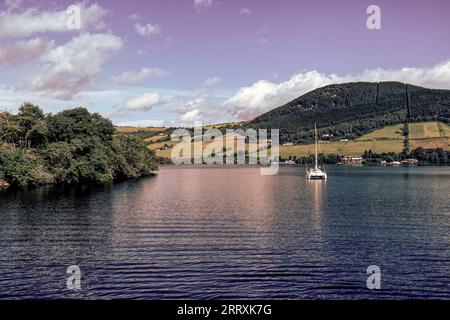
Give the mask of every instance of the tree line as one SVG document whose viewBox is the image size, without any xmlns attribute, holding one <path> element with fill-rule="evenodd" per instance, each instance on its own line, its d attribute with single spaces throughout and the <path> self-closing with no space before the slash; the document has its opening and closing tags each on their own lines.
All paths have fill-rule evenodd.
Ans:
<svg viewBox="0 0 450 320">
<path fill-rule="evenodd" d="M 409 159 L 414 159 L 418 160 L 418 163 L 422 165 L 450 165 L 450 151 L 445 150 L 441 148 L 426 148 L 419 147 L 407 153 L 404 149 L 401 153 L 390 152 L 376 153 L 371 150 L 367 150 L 362 154 L 363 159 L 377 159 L 385 161 L 389 163 L 396 161 L 401 161 Z"/>
</svg>

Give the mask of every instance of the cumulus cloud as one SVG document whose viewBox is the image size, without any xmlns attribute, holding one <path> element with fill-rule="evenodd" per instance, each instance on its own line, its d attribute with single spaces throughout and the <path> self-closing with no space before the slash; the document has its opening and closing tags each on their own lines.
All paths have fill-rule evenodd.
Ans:
<svg viewBox="0 0 450 320">
<path fill-rule="evenodd" d="M 231 115 L 239 119 L 248 120 L 253 118 L 261 114 L 286 103 L 310 91 L 329 84 L 359 81 L 381 82 L 382 81 L 399 81 L 432 88 L 445 88 L 450 89 L 450 60 L 427 68 L 414 68 L 384 69 L 380 68 L 367 70 L 361 73 L 341 76 L 334 74 L 327 74 L 316 71 L 311 71 L 294 74 L 291 78 L 285 81 L 277 83 L 266 80 L 260 80 L 249 86 L 239 89 L 236 94 L 225 101 L 223 105 Z"/>
<path fill-rule="evenodd" d="M 196 97 L 181 104 L 174 108 L 173 107 L 173 111 L 179 114 L 184 114 L 190 111 L 203 108 L 205 105 L 206 100 L 204 98 L 200 97 Z"/>
<path fill-rule="evenodd" d="M 66 23 L 69 16 L 65 10 L 54 10 L 40 11 L 34 8 L 30 8 L 22 12 L 17 12 L 10 10 L 0 12 L 0 37 L 7 38 L 31 36 L 35 34 L 49 32 L 69 32 L 73 30 L 68 29 Z M 91 29 L 98 30 L 105 26 L 102 19 L 108 12 L 96 4 L 87 5 L 84 3 L 79 4 L 81 9 L 82 21 L 82 29 L 86 30 Z"/>
<path fill-rule="evenodd" d="M 82 89 L 91 84 L 95 80 L 107 58 L 122 48 L 123 43 L 120 38 L 110 34 L 93 34 L 85 33 L 77 37 L 73 38 L 65 44 L 51 50 L 42 58 L 43 63 L 38 72 L 24 87 L 29 90 L 43 92 L 55 98 L 65 100 L 69 100 Z"/>
<path fill-rule="evenodd" d="M 148 68 L 142 68 L 140 71 L 136 72 L 132 71 L 128 71 L 124 72 L 119 76 L 115 76 L 113 77 L 113 81 L 119 83 L 126 83 L 130 84 L 139 83 L 144 81 L 147 79 L 157 77 L 165 76 L 169 74 L 169 72 L 165 70 L 157 68 L 150 69 Z"/>
<path fill-rule="evenodd" d="M 148 36 L 160 34 L 162 30 L 160 26 L 158 24 L 154 24 L 150 23 L 143 25 L 139 23 L 135 23 L 135 32 L 141 36 Z"/>
<path fill-rule="evenodd" d="M 26 62 L 36 60 L 42 57 L 54 44 L 55 42 L 39 38 L 35 38 L 28 40 L 18 41 L 10 46 L 0 47 L 0 64 L 16 64 L 20 62 Z"/>
<path fill-rule="evenodd" d="M 199 109 L 196 109 L 189 111 L 179 117 L 180 120 L 184 122 L 192 122 L 197 121 L 202 119 L 202 116 Z"/>
<path fill-rule="evenodd" d="M 157 106 L 163 105 L 173 100 L 174 97 L 170 95 L 162 95 L 156 92 L 152 92 L 150 93 L 146 93 L 142 95 L 132 99 L 126 102 L 124 109 L 128 111 L 148 111 Z"/>
</svg>

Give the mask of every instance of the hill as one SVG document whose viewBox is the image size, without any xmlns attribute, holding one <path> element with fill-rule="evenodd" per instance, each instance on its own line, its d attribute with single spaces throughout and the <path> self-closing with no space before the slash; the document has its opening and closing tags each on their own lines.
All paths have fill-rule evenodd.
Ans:
<svg viewBox="0 0 450 320">
<path fill-rule="evenodd" d="M 320 136 L 328 135 L 330 140 L 338 140 L 343 138 L 354 139 L 376 129 L 405 122 L 438 121 L 450 123 L 450 90 L 443 90 L 429 89 L 398 82 L 382 82 L 378 83 L 359 82 L 331 85 L 314 90 L 284 105 L 259 116 L 249 123 L 249 126 L 259 128 L 280 128 L 280 138 L 281 142 L 305 143 L 310 141 L 313 135 L 314 122 L 317 122 L 318 130 Z"/>
</svg>

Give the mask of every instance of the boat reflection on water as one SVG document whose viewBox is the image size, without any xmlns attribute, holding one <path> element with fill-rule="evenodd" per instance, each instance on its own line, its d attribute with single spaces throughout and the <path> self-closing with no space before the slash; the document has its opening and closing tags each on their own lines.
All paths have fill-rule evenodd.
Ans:
<svg viewBox="0 0 450 320">
<path fill-rule="evenodd" d="M 311 206 L 314 219 L 313 219 L 316 225 L 316 227 L 320 227 L 320 220 L 321 220 L 324 208 L 323 209 L 325 195 L 326 191 L 326 180 L 307 180 L 307 189 L 309 192 L 312 202 Z"/>
</svg>

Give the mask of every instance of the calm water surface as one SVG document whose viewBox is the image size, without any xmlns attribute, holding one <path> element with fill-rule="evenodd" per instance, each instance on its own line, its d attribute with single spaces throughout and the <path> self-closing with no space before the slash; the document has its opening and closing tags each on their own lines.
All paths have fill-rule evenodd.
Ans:
<svg viewBox="0 0 450 320">
<path fill-rule="evenodd" d="M 450 168 L 353 168 L 340 166 L 328 167 L 329 181 L 304 181 L 304 167 L 282 167 L 277 176 L 260 176 L 258 168 L 242 167 L 197 168 L 193 167 L 162 167 L 158 176 L 96 189 L 64 190 L 46 187 L 31 191 L 0 194 L 0 298 L 87 298 L 167 299 L 174 298 L 213 299 L 229 298 L 380 299 L 436 298 L 450 299 Z M 75 293 L 66 289 L 66 267 L 79 264 L 82 272 L 82 290 Z M 372 291 L 366 288 L 366 267 L 377 264 L 382 270 L 382 290 Z"/>
</svg>

